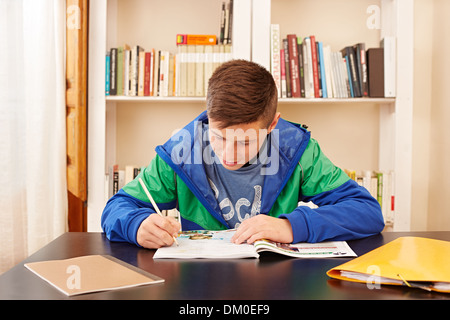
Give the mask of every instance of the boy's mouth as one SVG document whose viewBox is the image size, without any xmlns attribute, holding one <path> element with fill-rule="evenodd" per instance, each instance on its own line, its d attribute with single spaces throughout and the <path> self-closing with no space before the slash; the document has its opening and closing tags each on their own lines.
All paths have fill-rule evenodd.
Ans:
<svg viewBox="0 0 450 320">
<path fill-rule="evenodd" d="M 225 160 L 223 160 L 223 164 L 230 167 L 236 166 L 238 163 L 237 161 L 233 162 L 229 162 Z"/>
</svg>

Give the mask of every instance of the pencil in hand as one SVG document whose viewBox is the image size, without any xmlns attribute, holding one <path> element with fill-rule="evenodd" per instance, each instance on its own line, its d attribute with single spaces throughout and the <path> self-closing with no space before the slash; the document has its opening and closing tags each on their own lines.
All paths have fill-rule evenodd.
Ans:
<svg viewBox="0 0 450 320">
<path fill-rule="evenodd" d="M 156 203 L 148 190 L 145 185 L 141 178 L 138 179 L 142 187 L 148 198 L 152 204 L 157 213 L 162 217 L 164 217 L 163 216 Z M 177 246 L 179 245 L 174 235 L 173 238 L 173 239 Z"/>
</svg>

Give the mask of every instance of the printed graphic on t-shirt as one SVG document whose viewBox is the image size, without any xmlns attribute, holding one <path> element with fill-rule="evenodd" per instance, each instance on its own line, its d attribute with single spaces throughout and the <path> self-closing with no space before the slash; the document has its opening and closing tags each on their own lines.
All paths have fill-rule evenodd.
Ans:
<svg viewBox="0 0 450 320">
<path fill-rule="evenodd" d="M 231 228 L 237 228 L 243 221 L 260 213 L 262 187 L 259 185 L 253 186 L 254 192 L 253 202 L 251 203 L 249 199 L 245 198 L 240 198 L 233 204 L 231 200 L 225 195 L 221 195 L 218 189 L 211 179 L 208 178 L 208 180 L 213 191 L 214 191 L 215 197 L 219 201 L 219 206 L 221 210 L 223 218 L 224 218 Z"/>
</svg>

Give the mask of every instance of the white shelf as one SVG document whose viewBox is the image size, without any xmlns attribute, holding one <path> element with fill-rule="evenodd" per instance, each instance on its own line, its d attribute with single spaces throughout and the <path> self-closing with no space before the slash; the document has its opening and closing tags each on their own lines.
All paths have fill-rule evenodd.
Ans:
<svg viewBox="0 0 450 320">
<path fill-rule="evenodd" d="M 390 104 L 395 103 L 395 98 L 345 98 L 341 99 L 335 98 L 280 98 L 277 102 L 284 104 L 343 104 Z"/>
<path fill-rule="evenodd" d="M 395 103 L 395 98 L 347 98 L 343 99 L 331 98 L 279 98 L 278 102 L 282 104 L 352 104 L 391 104 Z M 181 102 L 179 103 L 188 102 L 206 102 L 206 97 L 166 97 L 140 96 L 136 97 L 126 96 L 106 96 L 106 101 L 123 102 L 144 102 L 148 103 L 157 102 Z"/>
<path fill-rule="evenodd" d="M 106 101 L 123 102 L 144 102 L 148 103 L 155 102 L 205 102 L 207 98 L 203 97 L 164 97 L 142 96 L 132 96 L 134 97 L 128 96 L 106 96 Z"/>
</svg>

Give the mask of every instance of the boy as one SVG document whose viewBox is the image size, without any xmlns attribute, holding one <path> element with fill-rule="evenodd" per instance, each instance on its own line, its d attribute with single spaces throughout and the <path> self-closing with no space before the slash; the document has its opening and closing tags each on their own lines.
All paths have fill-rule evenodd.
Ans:
<svg viewBox="0 0 450 320">
<path fill-rule="evenodd" d="M 128 184 L 109 200 L 102 215 L 102 226 L 108 238 L 113 241 L 127 241 L 146 248 L 155 248 L 171 245 L 182 224 L 183 230 L 207 229 L 214 230 L 233 228 L 237 229 L 232 239 L 234 243 L 252 243 L 258 239 L 264 238 L 283 243 L 318 242 L 325 240 L 350 240 L 364 237 L 381 232 L 384 224 L 379 204 L 364 188 L 359 186 L 340 169 L 334 166 L 321 151 L 318 144 L 302 126 L 283 120 L 277 110 L 277 89 L 271 74 L 259 65 L 243 60 L 234 60 L 221 65 L 214 73 L 209 81 L 206 110 L 163 145 L 156 148 L 157 155 L 136 179 Z M 174 219 L 157 215 L 137 180 L 141 177 L 160 209 L 178 208 L 181 215 L 181 224 Z M 315 209 L 298 205 L 299 201 L 312 202 L 319 206 Z"/>
</svg>

